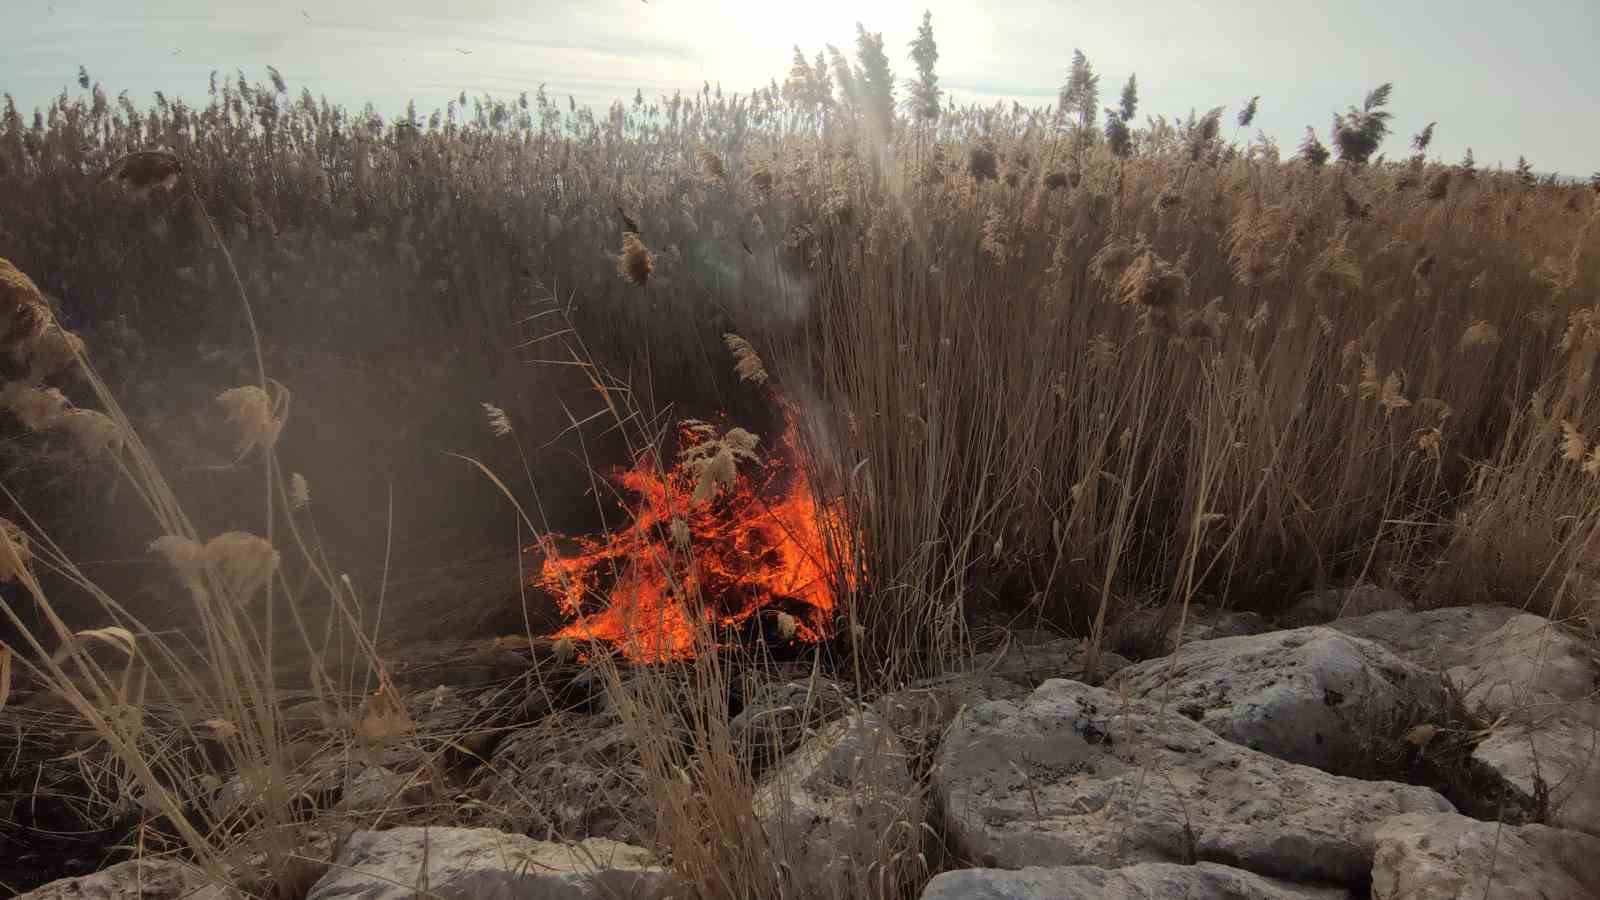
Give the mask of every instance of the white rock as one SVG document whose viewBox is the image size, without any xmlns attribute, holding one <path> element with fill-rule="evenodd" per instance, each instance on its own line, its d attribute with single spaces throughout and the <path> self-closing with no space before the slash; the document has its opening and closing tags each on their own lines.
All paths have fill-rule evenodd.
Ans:
<svg viewBox="0 0 1600 900">
<path fill-rule="evenodd" d="M 1443 705 L 1445 692 L 1440 677 L 1403 660 L 1379 645 L 1321 626 L 1188 643 L 1171 655 L 1123 669 L 1110 683 L 1111 688 L 1132 698 L 1163 705 L 1231 741 L 1285 760 L 1337 772 L 1355 771 L 1370 756 L 1373 739 L 1398 738 L 1410 726 L 1427 719 Z"/>
<path fill-rule="evenodd" d="M 89 875 L 57 880 L 18 896 L 17 900 L 181 900 L 224 900 L 231 895 L 225 888 L 214 885 L 203 871 L 191 865 L 164 859 L 128 860 Z"/>
<path fill-rule="evenodd" d="M 839 717 L 850 705 L 850 699 L 842 685 L 827 679 L 815 679 L 763 684 L 755 689 L 743 709 L 729 721 L 729 733 L 742 760 L 759 770 L 783 757 L 808 737 L 818 732 L 826 723 Z"/>
<path fill-rule="evenodd" d="M 1471 760 L 1478 774 L 1500 790 L 1500 795 L 1488 798 L 1491 803 L 1505 803 L 1514 816 L 1600 836 L 1600 729 L 1582 717 L 1559 717 L 1526 724 L 1514 724 L 1497 730 L 1475 748 Z"/>
<path fill-rule="evenodd" d="M 654 815 L 653 801 L 643 792 L 645 775 L 636 747 L 626 727 L 612 717 L 557 713 L 536 725 L 513 732 L 500 743 L 476 779 L 487 785 L 491 824 L 524 833 L 568 838 L 607 837 L 615 840 L 644 842 L 651 832 Z"/>
<path fill-rule="evenodd" d="M 1146 863 L 1118 869 L 1091 866 L 1031 867 L 1018 870 L 970 869 L 942 873 L 931 880 L 921 895 L 921 900 L 1165 900 L 1169 898 L 1232 900 L 1353 900 L 1355 895 L 1345 888 L 1303 885 L 1259 876 L 1246 871 L 1214 863 L 1183 865 L 1168 863 Z"/>
<path fill-rule="evenodd" d="M 793 752 L 764 778 L 754 797 L 754 807 L 777 858 L 787 864 L 786 872 L 791 890 L 800 897 L 862 897 L 880 894 L 882 884 L 898 884 L 913 875 L 926 817 L 923 797 L 910 775 L 906 751 L 887 723 L 870 711 L 832 723 Z"/>
<path fill-rule="evenodd" d="M 1099 683 L 1129 664 L 1128 660 L 1104 648 L 1099 655 L 1097 672 L 1091 677 L 1087 671 L 1089 656 L 1087 642 L 1072 638 L 1058 638 L 1042 641 L 1033 640 L 1033 634 L 1011 640 L 1001 648 L 975 655 L 972 668 L 979 674 L 991 675 L 1015 682 L 1031 689 L 1049 679 L 1062 678 Z"/>
<path fill-rule="evenodd" d="M 946 728 L 961 709 L 997 699 L 1020 699 L 1032 691 L 1014 682 L 994 675 L 955 675 L 926 679 L 880 697 L 873 703 L 873 710 L 884 718 L 913 753 L 937 744 Z"/>
<path fill-rule="evenodd" d="M 1375 900 L 1561 900 L 1600 896 L 1600 838 L 1541 825 L 1513 826 L 1481 821 L 1454 814 L 1407 814 L 1384 821 L 1376 831 L 1377 848 L 1372 873 L 1372 895 Z"/>
<path fill-rule="evenodd" d="M 597 837 L 569 844 L 537 841 L 522 835 L 486 829 L 405 827 L 384 831 L 360 831 L 350 835 L 333 866 L 312 888 L 306 900 L 404 900 L 423 895 L 440 900 L 518 900 L 535 897 L 547 900 L 597 900 L 623 897 L 656 900 L 673 894 L 676 881 L 667 871 L 654 864 L 652 853 L 642 848 Z"/>
<path fill-rule="evenodd" d="M 947 831 L 961 856 L 990 867 L 1017 868 L 1029 865 L 1097 865 L 1206 860 L 1234 865 L 1261 874 L 1355 885 L 1365 881 L 1371 865 L 1374 829 L 1379 821 L 1402 812 L 1454 810 L 1446 800 L 1431 790 L 1397 783 L 1360 781 L 1289 763 L 1225 741 L 1185 717 L 1075 682 L 1052 679 L 1021 702 L 995 701 L 969 709 L 954 722 L 936 757 L 931 776 Z"/>
<path fill-rule="evenodd" d="M 1473 814 L 1515 822 L 1538 821 L 1600 835 L 1600 706 L 1594 701 L 1600 670 L 1593 653 L 1581 638 L 1541 617 L 1500 606 L 1470 606 L 1415 612 L 1386 612 L 1335 622 L 1331 627 L 1353 635 L 1375 640 L 1428 669 L 1445 670 L 1470 711 L 1497 727 L 1473 750 L 1470 762 L 1474 779 L 1483 789 L 1469 800 Z"/>
<path fill-rule="evenodd" d="M 368 766 L 355 774 L 344 787 L 337 806 L 338 811 L 367 813 L 381 811 L 392 805 L 403 805 L 409 798 L 402 796 L 407 790 L 406 778 L 386 768 L 378 766 Z"/>
<path fill-rule="evenodd" d="M 1462 693 L 1467 707 L 1487 717 L 1506 715 L 1517 721 L 1535 721 L 1548 715 L 1572 715 L 1574 702 L 1593 699 L 1600 690 L 1600 666 L 1592 649 L 1565 629 L 1538 615 L 1519 614 L 1475 644 L 1465 658 L 1447 672 Z"/>
<path fill-rule="evenodd" d="M 1516 610 L 1501 605 L 1480 605 L 1419 611 L 1393 610 L 1335 620 L 1327 626 L 1353 636 L 1378 642 L 1397 654 L 1427 669 L 1443 671 L 1469 662 L 1486 638 L 1519 614 Z"/>
</svg>

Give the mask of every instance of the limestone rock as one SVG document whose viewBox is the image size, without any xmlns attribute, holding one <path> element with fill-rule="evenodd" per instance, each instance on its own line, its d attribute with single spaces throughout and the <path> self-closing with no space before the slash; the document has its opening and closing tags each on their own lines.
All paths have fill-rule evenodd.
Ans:
<svg viewBox="0 0 1600 900">
<path fill-rule="evenodd" d="M 1409 663 L 1379 645 L 1321 626 L 1188 643 L 1169 657 L 1152 660 L 1124 669 L 1110 682 L 1113 689 L 1132 698 L 1166 706 L 1229 740 L 1282 759 L 1335 772 L 1352 772 L 1370 755 L 1373 740 L 1396 738 L 1412 725 L 1428 719 L 1446 700 L 1440 677 Z"/>
<path fill-rule="evenodd" d="M 624 897 L 654 900 L 674 894 L 675 880 L 667 871 L 655 865 L 651 853 L 642 848 L 596 837 L 570 844 L 537 841 L 521 835 L 487 829 L 403 827 L 385 831 L 362 831 L 352 834 L 325 875 L 312 888 L 306 900 L 407 900 L 420 895 L 419 887 L 426 886 L 427 896 L 441 900 L 512 900 L 529 897 L 578 900 Z"/>
<path fill-rule="evenodd" d="M 1085 641 L 1071 638 L 1057 638 L 1041 642 L 1030 640 L 1011 640 L 1001 648 L 976 655 L 973 661 L 974 671 L 1002 678 L 1032 689 L 1048 679 L 1063 678 L 1098 684 L 1129 664 L 1129 660 L 1104 648 L 1099 655 L 1098 671 L 1091 677 L 1087 671 L 1088 645 Z"/>
<path fill-rule="evenodd" d="M 799 747 L 763 778 L 754 799 L 754 807 L 777 857 L 787 862 L 791 890 L 798 896 L 839 897 L 877 896 L 883 885 L 899 884 L 913 874 L 926 816 L 923 798 L 910 774 L 905 749 L 887 723 L 870 711 L 835 721 Z"/>
<path fill-rule="evenodd" d="M 1033 867 L 1018 870 L 970 869 L 942 873 L 931 880 L 921 895 L 921 900 L 1165 900 L 1171 898 L 1245 900 L 1353 900 L 1354 894 L 1340 887 L 1302 885 L 1265 877 L 1220 864 L 1203 862 L 1194 865 L 1147 863 L 1116 869 L 1089 866 Z"/>
<path fill-rule="evenodd" d="M 1470 762 L 1489 785 L 1500 788 L 1497 796 L 1488 797 L 1484 815 L 1500 814 L 1512 820 L 1535 821 L 1600 836 L 1600 728 L 1579 717 L 1559 717 L 1526 724 L 1514 724 L 1495 731 L 1474 749 Z"/>
<path fill-rule="evenodd" d="M 1381 823 L 1376 832 L 1377 849 L 1372 874 L 1373 900 L 1526 900 L 1530 898 L 1575 898 L 1600 896 L 1600 838 L 1540 825 L 1514 826 L 1485 822 L 1454 814 L 1413 814 L 1394 817 Z"/>
<path fill-rule="evenodd" d="M 1477 643 L 1465 658 L 1447 672 L 1464 696 L 1467 707 L 1487 717 L 1506 715 L 1517 721 L 1533 721 L 1552 714 L 1573 714 L 1572 703 L 1593 699 L 1600 690 L 1600 664 L 1592 648 L 1560 626 L 1538 615 L 1518 614 Z"/>
<path fill-rule="evenodd" d="M 839 717 L 850 705 L 850 699 L 842 685 L 827 679 L 818 678 L 760 685 L 755 689 L 742 710 L 729 721 L 729 733 L 742 760 L 758 770 L 779 760 L 828 722 Z"/>
<path fill-rule="evenodd" d="M 1356 617 L 1389 610 L 1409 610 L 1414 607 L 1406 598 L 1396 592 L 1368 584 L 1362 584 L 1351 587 L 1323 589 L 1309 592 L 1299 597 L 1276 621 L 1283 627 L 1299 627 L 1328 623 L 1345 617 Z"/>
<path fill-rule="evenodd" d="M 1397 783 L 1361 781 L 1286 762 L 1228 742 L 1181 715 L 1076 682 L 1052 679 L 1020 702 L 994 701 L 969 709 L 952 725 L 935 760 L 931 777 L 947 832 L 962 857 L 992 867 L 1217 861 L 1266 875 L 1359 885 L 1368 878 L 1377 823 L 1399 813 L 1453 811 L 1449 802 L 1431 790 Z"/>
<path fill-rule="evenodd" d="M 89 875 L 57 880 L 18 896 L 17 900 L 181 900 L 225 900 L 230 894 L 224 887 L 215 885 L 203 871 L 191 865 L 164 859 L 128 860 Z"/>
<path fill-rule="evenodd" d="M 1329 623 L 1330 627 L 1350 635 L 1379 643 L 1401 656 L 1427 669 L 1441 671 L 1470 662 L 1479 645 L 1490 635 L 1519 613 L 1515 609 L 1497 605 L 1481 605 L 1417 611 L 1398 609 L 1339 619 Z"/>
<path fill-rule="evenodd" d="M 409 777 L 380 766 L 368 766 L 354 773 L 345 784 L 336 808 L 342 812 L 363 813 L 379 812 L 392 807 L 396 808 L 406 806 L 419 800 L 424 792 L 420 778 Z"/>
<path fill-rule="evenodd" d="M 609 717 L 556 713 L 539 724 L 513 732 L 497 746 L 486 767 L 477 774 L 477 792 L 483 796 L 493 824 L 516 831 L 543 836 L 551 834 L 567 838 L 601 837 L 641 842 L 649 835 L 655 814 L 653 803 L 643 792 L 644 772 L 635 746 L 622 723 Z"/>
<path fill-rule="evenodd" d="M 895 731 L 913 755 L 936 746 L 944 731 L 959 711 L 963 708 L 998 699 L 1019 699 L 1029 694 L 1029 689 L 1009 680 L 991 675 L 954 675 L 919 681 L 902 689 L 879 697 L 872 707 Z"/>
</svg>

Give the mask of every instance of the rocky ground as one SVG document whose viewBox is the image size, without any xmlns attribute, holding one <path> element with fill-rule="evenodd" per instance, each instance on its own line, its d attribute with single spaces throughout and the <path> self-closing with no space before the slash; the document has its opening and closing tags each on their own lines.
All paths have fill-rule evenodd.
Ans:
<svg viewBox="0 0 1600 900">
<path fill-rule="evenodd" d="M 890 896 L 907 884 L 925 900 L 1061 898 L 1575 898 L 1600 896 L 1600 666 L 1593 634 L 1500 606 L 1415 610 L 1396 594 L 1363 588 L 1308 595 L 1274 623 L 1253 614 L 1193 609 L 1181 624 L 1154 614 L 1130 623 L 1122 645 L 1164 654 L 1135 662 L 1110 652 L 1092 660 L 1080 641 L 1021 631 L 976 658 L 972 670 L 863 700 L 842 685 L 796 669 L 741 682 L 729 731 L 744 762 L 758 775 L 755 815 L 784 865 L 788 897 Z M 300 770 L 311 794 L 329 809 L 331 866 L 310 884 L 310 899 L 442 897 L 683 897 L 687 892 L 652 848 L 655 810 L 631 734 L 592 669 L 540 656 L 548 647 L 454 648 L 448 665 L 418 665 L 409 680 L 416 740 L 331 760 L 309 753 Z M 145 859 L 38 888 L 27 898 L 209 897 L 199 873 L 176 862 Z M 218 816 L 247 816 L 251 790 L 235 777 L 217 791 Z M 323 726 L 302 711 L 308 735 Z"/>
</svg>

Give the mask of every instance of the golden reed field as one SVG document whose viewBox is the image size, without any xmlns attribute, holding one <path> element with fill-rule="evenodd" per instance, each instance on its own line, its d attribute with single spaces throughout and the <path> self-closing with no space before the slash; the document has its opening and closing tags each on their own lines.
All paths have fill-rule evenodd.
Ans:
<svg viewBox="0 0 1600 900">
<path fill-rule="evenodd" d="M 1274 614 L 1311 588 L 1368 582 L 1430 604 L 1505 603 L 1592 630 L 1600 583 L 1600 403 L 1592 403 L 1600 342 L 1600 186 L 1430 157 L 1431 132 L 1390 134 L 1405 87 L 1357 85 L 1331 128 L 1275 138 L 1252 127 L 1259 98 L 1175 120 L 1145 114 L 1137 83 L 1105 88 L 1079 52 L 1054 107 L 958 107 L 941 99 L 928 21 L 898 82 L 879 36 L 860 31 L 853 55 L 796 53 L 787 78 L 758 90 L 627 99 L 595 112 L 547 94 L 455 99 L 444 110 L 387 118 L 292 92 L 283 78 L 214 77 L 201 106 L 156 94 L 152 106 L 90 80 L 33 114 L 7 101 L 0 122 L 0 331 L 3 335 L 0 705 L 12 720 L 0 812 L 31 866 L 0 871 L 16 889 L 132 855 L 176 854 L 249 896 L 304 897 L 347 823 L 293 776 L 308 759 L 411 757 L 404 823 L 490 821 L 493 805 L 462 772 L 488 753 L 479 741 L 549 680 L 597 685 L 639 749 L 632 773 L 655 819 L 649 838 L 701 897 L 779 897 L 785 860 L 752 823 L 754 781 L 727 728 L 751 671 L 824 672 L 870 694 L 958 668 L 1001 629 L 1022 624 L 1084 639 L 1091 676 L 1102 653 L 1147 654 L 1142 621 L 1172 622 L 1199 604 Z M 519 653 L 518 692 L 457 711 L 440 670 Z M 231 776 L 257 794 L 248 816 L 211 798 Z M 915 896 L 916 877 L 881 894 Z"/>
</svg>

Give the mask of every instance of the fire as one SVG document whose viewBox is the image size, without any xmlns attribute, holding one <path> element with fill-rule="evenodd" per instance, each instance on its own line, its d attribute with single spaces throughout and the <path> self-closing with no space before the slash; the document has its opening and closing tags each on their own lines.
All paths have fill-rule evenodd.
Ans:
<svg viewBox="0 0 1600 900">
<path fill-rule="evenodd" d="M 763 461 L 738 464 L 753 436 L 733 428 L 720 437 L 702 422 L 679 425 L 684 454 L 665 474 L 645 462 L 614 472 L 613 479 L 633 498 L 627 527 L 603 536 L 574 538 L 578 552 L 560 555 L 551 540 L 538 547 L 545 555 L 535 579 L 572 619 L 555 637 L 605 640 L 636 661 L 656 661 L 692 655 L 697 616 L 720 632 L 751 626 L 763 610 L 774 610 L 782 639 L 814 643 L 831 633 L 835 599 L 822 530 L 842 523 L 842 508 L 831 504 L 819 509 L 800 458 L 792 416 L 787 416 L 784 434 Z"/>
</svg>

